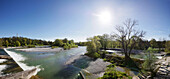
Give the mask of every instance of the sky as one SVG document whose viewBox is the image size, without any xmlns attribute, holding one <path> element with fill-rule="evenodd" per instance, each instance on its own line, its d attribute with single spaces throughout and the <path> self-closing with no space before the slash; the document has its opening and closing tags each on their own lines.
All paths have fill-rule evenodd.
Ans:
<svg viewBox="0 0 170 79">
<path fill-rule="evenodd" d="M 95 35 L 110 34 L 115 31 L 115 25 L 121 25 L 123 21 L 124 21 L 128 18 L 134 19 L 138 21 L 139 26 L 136 26 L 137 29 L 146 31 L 146 34 L 144 38 L 149 40 L 153 38 L 160 40 L 164 38 L 169 40 L 168 36 L 170 33 L 170 0 L 0 0 L 0 37 L 11 37 L 16 35 L 26 37 L 36 39 L 50 40 L 52 41 L 58 38 L 61 39 L 65 38 L 72 39 L 76 41 L 86 41 L 86 38 L 91 37 Z"/>
</svg>

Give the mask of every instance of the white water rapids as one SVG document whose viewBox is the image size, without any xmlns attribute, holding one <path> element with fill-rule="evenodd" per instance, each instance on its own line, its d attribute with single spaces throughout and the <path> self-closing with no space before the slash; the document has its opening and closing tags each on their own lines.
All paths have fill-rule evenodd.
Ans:
<svg viewBox="0 0 170 79">
<path fill-rule="evenodd" d="M 35 66 L 29 66 L 24 63 L 20 62 L 22 61 L 26 60 L 24 59 L 27 59 L 20 54 L 15 53 L 17 52 L 8 51 L 5 47 L 4 50 L 9 56 L 13 58 L 13 59 L 24 71 L 27 70 L 31 70 L 35 68 L 36 68 L 36 70 L 33 74 L 32 72 L 32 75 L 36 75 L 41 69 L 38 67 L 41 65 Z"/>
</svg>

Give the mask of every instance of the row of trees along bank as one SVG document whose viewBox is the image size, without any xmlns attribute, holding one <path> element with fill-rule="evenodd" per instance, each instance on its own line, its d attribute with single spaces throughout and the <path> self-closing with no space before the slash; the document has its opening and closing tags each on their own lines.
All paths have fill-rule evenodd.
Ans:
<svg viewBox="0 0 170 79">
<path fill-rule="evenodd" d="M 43 40 L 33 39 L 22 37 L 7 37 L 3 38 L 0 38 L 0 47 L 4 47 L 2 46 L 6 47 L 10 46 L 13 47 L 24 46 L 31 47 L 35 47 L 35 45 L 40 45 L 38 46 L 43 45 L 49 45 L 53 47 L 51 48 L 62 47 L 65 49 L 68 49 L 76 47 L 78 47 L 78 45 L 75 45 L 74 40 L 69 40 L 66 38 L 62 40 L 63 39 L 57 39 L 53 42 L 51 41 L 47 41 Z"/>
<path fill-rule="evenodd" d="M 145 40 L 143 38 L 146 32 L 135 29 L 135 25 L 136 27 L 138 24 L 136 20 L 127 19 L 124 23 L 123 21 L 123 25 L 118 25 L 114 28 L 117 29 L 113 31 L 116 32 L 110 35 L 108 34 L 104 34 L 101 36 L 96 36 L 88 38 L 87 39 L 87 49 L 88 53 L 85 54 L 87 55 L 94 58 L 102 58 L 104 57 L 102 56 L 108 52 L 106 52 L 100 51 L 101 48 L 107 50 L 105 49 L 112 48 L 120 48 L 124 50 L 122 52 L 126 55 L 123 57 L 115 55 L 114 55 L 109 59 L 106 57 L 103 58 L 112 63 L 110 68 L 112 68 L 114 69 L 114 64 L 118 64 L 124 66 L 134 68 L 138 70 L 143 74 L 143 69 L 147 71 L 151 72 L 151 77 L 155 76 L 155 70 L 154 72 L 155 64 L 155 57 L 153 53 L 160 51 L 165 51 L 168 53 L 170 53 L 170 42 L 169 40 L 157 41 L 155 39 L 149 40 L 151 41 Z M 146 57 L 147 57 L 144 62 L 138 59 L 135 59 L 130 57 L 133 49 L 143 50 L 147 50 Z M 106 72 L 103 77 L 99 78 L 100 79 L 109 79 L 113 78 L 117 79 L 118 78 L 122 78 L 122 76 L 128 77 L 125 73 L 121 74 L 123 72 L 119 73 L 115 73 L 118 71 L 110 71 L 106 70 Z M 121 63 L 119 62 L 122 61 Z M 108 69 L 110 70 L 112 69 Z"/>
<path fill-rule="evenodd" d="M 5 38 L 0 38 L 0 46 L 6 46 L 4 47 L 12 46 L 10 47 L 24 46 L 30 46 L 33 45 L 31 46 L 36 45 L 50 45 L 53 43 L 50 41 L 40 40 L 36 39 L 32 39 L 24 37 L 3 37 Z"/>
<path fill-rule="evenodd" d="M 122 48 L 125 55 L 125 59 L 126 63 L 129 61 L 130 55 L 132 51 L 132 49 L 142 50 L 146 50 L 150 47 L 151 47 L 158 51 L 158 52 L 163 51 L 170 52 L 170 41 L 166 40 L 161 41 L 157 41 L 154 39 L 149 40 L 151 41 L 145 40 L 143 38 L 146 32 L 135 29 L 135 25 L 136 27 L 138 24 L 136 20 L 127 19 L 124 23 L 123 21 L 123 25 L 119 25 L 115 26 L 115 28 L 114 33 L 110 34 L 105 34 L 92 37 L 88 38 L 87 39 L 87 44 L 86 42 L 88 54 L 90 56 L 95 56 L 93 57 L 99 56 L 102 52 L 100 50 L 101 48 L 105 49 L 110 48 Z"/>
</svg>

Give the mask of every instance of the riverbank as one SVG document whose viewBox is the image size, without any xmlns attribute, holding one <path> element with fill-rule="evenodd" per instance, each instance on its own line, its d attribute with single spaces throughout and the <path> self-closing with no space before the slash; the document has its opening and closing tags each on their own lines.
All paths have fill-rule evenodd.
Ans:
<svg viewBox="0 0 170 79">
<path fill-rule="evenodd" d="M 0 76 L 8 75 L 11 74 L 23 71 L 23 70 L 10 56 L 3 50 L 5 49 L 0 49 Z M 0 79 L 1 79 L 1 78 L 0 77 Z"/>
<path fill-rule="evenodd" d="M 6 49 L 8 53 L 9 53 L 13 52 L 12 53 L 11 57 L 14 56 L 13 58 L 17 58 L 16 59 L 19 63 L 22 68 L 33 67 L 39 66 L 38 68 L 42 69 L 41 70 L 37 75 L 41 78 L 46 79 L 72 79 L 76 78 L 76 77 L 78 73 L 81 69 L 77 68 L 78 67 L 68 65 L 66 66 L 65 67 L 64 62 L 68 61 L 71 57 L 81 54 L 84 54 L 86 51 L 86 47 L 79 47 L 77 48 L 73 48 L 69 50 L 65 50 L 57 52 L 58 53 L 52 52 L 29 52 L 21 51 L 13 49 Z M 24 67 L 26 66 L 22 64 L 26 64 L 27 67 Z M 8 52 L 9 51 L 11 52 Z"/>
<path fill-rule="evenodd" d="M 19 51 L 30 52 L 58 52 L 63 50 L 64 49 L 60 47 L 58 48 L 53 48 L 53 49 L 49 47 L 47 48 L 42 48 L 44 47 L 40 48 L 27 48 L 15 49 Z"/>
<path fill-rule="evenodd" d="M 23 61 L 27 58 L 25 58 L 21 55 L 14 52 L 7 50 L 11 48 L 4 48 L 4 51 L 16 62 L 23 71 L 24 72 L 20 72 L 5 76 L 6 78 L 7 76 L 7 78 L 12 76 L 13 77 L 17 76 L 15 77 L 19 78 L 23 76 L 19 75 L 19 74 L 23 73 L 21 74 L 26 73 L 24 76 L 26 76 L 24 77 L 28 79 L 32 77 L 30 76 L 35 76 L 41 69 L 40 70 L 39 66 L 28 66 L 20 61 Z M 28 72 L 30 73 L 27 73 Z"/>
</svg>

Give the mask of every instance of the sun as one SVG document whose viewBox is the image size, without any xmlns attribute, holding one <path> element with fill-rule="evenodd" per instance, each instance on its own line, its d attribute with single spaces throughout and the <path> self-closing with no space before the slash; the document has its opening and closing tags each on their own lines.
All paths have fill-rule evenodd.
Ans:
<svg viewBox="0 0 170 79">
<path fill-rule="evenodd" d="M 104 11 L 102 11 L 97 14 L 97 16 L 99 20 L 102 24 L 109 24 L 111 21 L 112 17 L 110 12 L 106 10 Z"/>
</svg>

